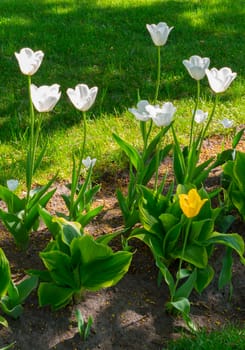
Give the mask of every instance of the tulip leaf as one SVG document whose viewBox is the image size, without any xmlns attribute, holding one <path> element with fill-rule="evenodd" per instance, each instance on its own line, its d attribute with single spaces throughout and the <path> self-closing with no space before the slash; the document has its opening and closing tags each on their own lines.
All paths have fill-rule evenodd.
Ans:
<svg viewBox="0 0 245 350">
<path fill-rule="evenodd" d="M 10 268 L 9 263 L 5 255 L 4 251 L 0 248 L 0 276 L 1 280 L 0 287 L 0 298 L 6 294 L 11 278 Z"/>
<path fill-rule="evenodd" d="M 38 291 L 39 305 L 42 306 L 51 305 L 52 310 L 56 310 L 61 308 L 67 305 L 71 300 L 74 292 L 71 288 L 60 286 L 54 283 L 49 283 L 41 282 Z"/>
<path fill-rule="evenodd" d="M 188 298 L 190 295 L 195 285 L 197 276 L 197 269 L 195 268 L 191 274 L 183 284 L 177 289 L 175 293 L 174 298 Z"/>
<path fill-rule="evenodd" d="M 212 280 L 214 276 L 214 269 L 209 265 L 202 269 L 197 269 L 197 275 L 195 287 L 195 288 L 199 294 L 200 293 L 209 285 Z"/>
<path fill-rule="evenodd" d="M 113 133 L 112 135 L 114 139 L 118 144 L 124 152 L 125 152 L 129 159 L 131 164 L 133 165 L 136 170 L 138 170 L 141 168 L 140 166 L 142 162 L 139 154 L 138 151 L 127 142 L 121 139 L 117 134 Z"/>
<path fill-rule="evenodd" d="M 229 283 L 231 282 L 232 274 L 232 266 L 233 262 L 232 255 L 232 249 L 229 247 L 228 247 L 222 261 L 222 267 L 219 278 L 219 289 L 221 289 Z"/>
<path fill-rule="evenodd" d="M 230 234 L 224 233 L 224 234 L 216 232 L 213 232 L 213 233 L 206 242 L 207 245 L 218 244 L 222 244 L 233 249 L 237 252 L 240 257 L 244 259 L 243 257 L 244 251 L 244 242 L 242 238 L 239 234 L 234 233 Z"/>
</svg>

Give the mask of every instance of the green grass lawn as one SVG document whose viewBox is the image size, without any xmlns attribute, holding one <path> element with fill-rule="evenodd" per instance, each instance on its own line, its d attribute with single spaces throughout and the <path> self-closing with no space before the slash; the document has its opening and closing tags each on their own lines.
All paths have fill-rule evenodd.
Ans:
<svg viewBox="0 0 245 350">
<path fill-rule="evenodd" d="M 98 159 L 95 171 L 99 174 L 106 169 L 117 170 L 124 165 L 124 159 L 111 138 L 112 131 L 118 132 L 122 138 L 140 145 L 137 123 L 126 110 L 136 104 L 138 92 L 142 99 L 152 100 L 154 96 L 156 73 L 156 51 L 145 25 L 162 21 L 174 27 L 162 52 L 162 70 L 159 100 L 163 102 L 172 101 L 178 109 L 175 117 L 179 133 L 184 136 L 188 132 L 196 91 L 195 81 L 190 78 L 181 61 L 195 54 L 210 57 L 211 61 L 210 67 L 220 68 L 226 66 L 238 73 L 238 77 L 229 89 L 221 98 L 211 132 L 224 132 L 218 121 L 223 118 L 234 119 L 237 126 L 243 123 L 245 106 L 244 23 L 245 8 L 243 0 L 232 1 L 226 0 L 178 0 L 113 0 L 0 0 L 0 57 L 1 61 L 0 98 L 0 182 L 5 183 L 6 179 L 12 177 L 24 180 L 24 171 L 26 138 L 25 133 L 28 112 L 27 79 L 20 72 L 14 54 L 24 47 L 43 50 L 46 56 L 39 70 L 32 78 L 33 84 L 42 85 L 61 84 L 62 98 L 53 112 L 43 118 L 43 138 L 50 140 L 45 160 L 36 178 L 37 182 L 44 182 L 59 169 L 59 178 L 66 179 L 70 177 L 71 169 L 71 156 L 82 139 L 81 117 L 68 100 L 66 93 L 66 89 L 80 83 L 99 87 L 99 93 L 95 104 L 89 113 L 89 128 L 87 154 Z M 204 110 L 211 110 L 212 98 L 206 78 L 201 83 L 201 96 Z"/>
</svg>

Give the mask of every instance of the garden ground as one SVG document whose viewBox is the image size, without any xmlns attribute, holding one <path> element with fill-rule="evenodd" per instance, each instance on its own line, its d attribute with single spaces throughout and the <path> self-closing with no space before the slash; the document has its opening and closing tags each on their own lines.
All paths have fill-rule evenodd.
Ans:
<svg viewBox="0 0 245 350">
<path fill-rule="evenodd" d="M 89 291 L 84 300 L 77 304 L 71 305 L 60 311 L 53 312 L 47 307 L 39 309 L 36 293 L 32 294 L 26 301 L 24 311 L 19 320 L 8 319 L 9 328 L 0 328 L 0 346 L 6 345 L 14 341 L 16 342 L 14 349 L 25 350 L 33 349 L 40 350 L 54 349 L 61 350 L 67 349 L 72 350 L 78 349 L 91 350 L 99 349 L 106 350 L 129 349 L 134 350 L 139 349 L 156 350 L 165 348 L 168 340 L 178 337 L 183 329 L 188 332 L 181 318 L 175 317 L 166 313 L 164 305 L 168 298 L 168 291 L 165 285 L 157 287 L 157 270 L 150 253 L 147 248 L 137 241 L 132 241 L 133 250 L 135 251 L 131 267 L 127 275 L 114 287 L 93 293 Z M 244 277 L 245 267 L 241 265 L 238 257 L 234 255 L 233 282 L 233 296 L 230 301 L 228 288 L 219 292 L 217 285 L 217 275 L 212 283 L 201 296 L 194 292 L 191 297 L 191 315 L 196 324 L 209 330 L 218 329 L 231 322 L 243 327 L 245 323 L 245 282 Z M 123 224 L 115 193 L 117 187 L 126 188 L 127 182 L 127 172 L 122 172 L 116 176 L 106 173 L 100 180 L 102 188 L 97 199 L 98 204 L 104 204 L 104 210 L 88 228 L 90 234 L 99 235 L 120 229 Z M 30 248 L 24 253 L 17 250 L 12 238 L 0 224 L 0 244 L 10 262 L 13 276 L 16 282 L 23 278 L 25 269 L 42 267 L 38 254 L 46 245 L 50 238 L 49 232 L 43 228 L 32 234 Z M 85 319 L 92 315 L 94 321 L 89 338 L 84 343 L 78 332 L 75 314 L 76 309 L 80 309 Z M 51 212 L 64 209 L 60 194 L 65 192 L 65 184 L 58 183 L 56 193 L 48 207 Z M 219 151 L 222 143 L 220 138 L 215 137 L 206 141 L 203 158 L 206 153 L 209 157 Z M 220 169 L 215 169 L 206 185 L 210 189 L 219 184 Z M 245 238 L 245 223 L 237 219 L 231 231 L 239 233 Z M 214 265 L 216 272 L 220 270 L 222 258 L 222 248 L 215 250 Z M 164 173 L 168 167 L 171 174 L 167 159 L 162 168 Z M 114 242 L 114 248 L 118 249 L 120 242 Z M 240 146 L 244 148 L 244 140 Z"/>
</svg>

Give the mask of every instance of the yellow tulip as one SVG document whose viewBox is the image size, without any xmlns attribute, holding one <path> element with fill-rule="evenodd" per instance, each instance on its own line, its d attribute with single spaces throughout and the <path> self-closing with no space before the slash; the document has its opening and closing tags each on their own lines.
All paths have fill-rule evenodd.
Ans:
<svg viewBox="0 0 245 350">
<path fill-rule="evenodd" d="M 180 194 L 179 196 L 180 206 L 182 210 L 186 217 L 191 218 L 192 218 L 198 215 L 202 207 L 207 200 L 208 199 L 201 199 L 196 189 L 192 189 L 187 193 L 189 194 Z"/>
</svg>

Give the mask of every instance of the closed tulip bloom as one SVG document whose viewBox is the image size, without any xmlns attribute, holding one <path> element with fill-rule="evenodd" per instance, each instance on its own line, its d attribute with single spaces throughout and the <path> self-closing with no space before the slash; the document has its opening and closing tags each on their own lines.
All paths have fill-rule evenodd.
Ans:
<svg viewBox="0 0 245 350">
<path fill-rule="evenodd" d="M 95 164 L 97 159 L 95 158 L 92 159 L 88 156 L 87 158 L 82 160 L 83 165 L 87 168 L 93 167 Z"/>
<path fill-rule="evenodd" d="M 22 48 L 19 53 L 15 53 L 15 56 L 18 62 L 21 71 L 24 75 L 28 75 L 31 76 L 36 73 L 36 72 L 39 68 L 42 62 L 44 55 L 44 54 L 41 50 L 34 52 L 32 49 L 28 48 Z"/>
<path fill-rule="evenodd" d="M 197 109 L 195 113 L 194 119 L 196 123 L 200 124 L 204 122 L 207 118 L 208 116 L 208 112 L 204 112 L 201 110 Z"/>
<path fill-rule="evenodd" d="M 164 46 L 167 41 L 169 34 L 173 28 L 174 27 L 169 27 L 166 23 L 162 22 L 161 22 L 156 25 L 157 24 L 150 24 L 152 25 L 147 24 L 146 27 L 150 34 L 154 44 L 157 46 Z"/>
<path fill-rule="evenodd" d="M 69 88 L 67 90 L 67 94 L 74 107 L 81 111 L 85 112 L 91 108 L 91 107 L 94 103 L 97 95 L 98 89 L 98 87 L 92 87 L 90 90 L 89 87 L 85 84 L 79 84 L 77 85 L 76 85 L 75 89 Z"/>
<path fill-rule="evenodd" d="M 192 78 L 196 80 L 200 80 L 204 78 L 205 74 L 205 70 L 209 67 L 210 61 L 210 59 L 206 57 L 202 58 L 200 56 L 196 55 L 189 57 L 189 60 L 183 60 L 183 63 Z"/>
<path fill-rule="evenodd" d="M 215 68 L 210 69 L 212 70 L 206 69 L 206 72 L 205 70 L 211 89 L 216 93 L 221 93 L 227 90 L 230 85 L 237 75 L 237 73 L 231 71 L 231 69 L 227 67 L 224 67 L 219 70 Z"/>
<path fill-rule="evenodd" d="M 186 217 L 191 218 L 192 218 L 198 215 L 202 207 L 207 200 L 208 199 L 201 199 L 201 198 L 196 189 L 192 189 L 187 193 L 189 194 L 180 194 L 179 197 L 179 201 L 182 212 L 184 213 Z"/>
<path fill-rule="evenodd" d="M 61 94 L 60 90 L 59 92 L 60 85 L 56 84 L 54 84 L 50 86 L 46 86 L 46 85 L 38 87 L 33 84 L 31 84 L 31 96 L 32 102 L 35 108 L 38 112 L 50 112 L 55 106 L 60 98 Z"/>
<path fill-rule="evenodd" d="M 234 121 L 232 120 L 230 120 L 226 118 L 225 118 L 221 121 L 220 122 L 223 126 L 225 128 L 231 128 L 233 125 Z"/>
<path fill-rule="evenodd" d="M 150 116 L 147 110 L 146 109 L 147 106 L 149 106 L 149 102 L 146 100 L 142 100 L 138 102 L 136 110 L 135 108 L 128 108 L 129 112 L 133 114 L 137 120 L 144 121 L 146 121 L 150 119 Z"/>
<path fill-rule="evenodd" d="M 159 105 L 154 106 L 150 105 L 146 106 L 146 109 L 156 126 L 160 127 L 164 127 L 169 125 L 172 122 L 174 113 L 175 113 L 176 109 L 171 102 L 166 102 L 166 103 L 161 106 L 163 107 L 157 106 Z"/>
</svg>

